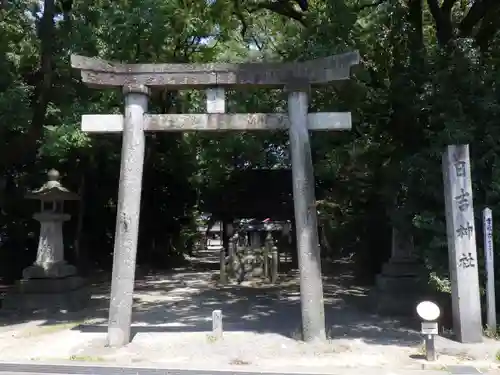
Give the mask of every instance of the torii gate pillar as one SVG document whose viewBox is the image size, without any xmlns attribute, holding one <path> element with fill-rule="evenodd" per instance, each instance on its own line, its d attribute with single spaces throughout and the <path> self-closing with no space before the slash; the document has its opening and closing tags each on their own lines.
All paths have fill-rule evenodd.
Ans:
<svg viewBox="0 0 500 375">
<path fill-rule="evenodd" d="M 130 332 L 136 264 L 142 184 L 143 169 L 145 148 L 144 116 L 147 111 L 149 95 L 149 90 L 145 85 L 130 84 L 123 87 L 123 93 L 125 97 L 124 119 L 120 173 L 120 187 L 118 195 L 117 214 L 113 260 L 110 307 L 109 306 L 108 345 L 112 347 L 120 347 L 130 342 Z"/>
<path fill-rule="evenodd" d="M 303 337 L 304 341 L 322 340 L 326 338 L 323 293 L 323 289 L 320 264 L 320 253 L 317 224 L 317 210 L 315 196 L 315 185 L 309 133 L 307 125 L 309 86 L 305 84 L 300 86 L 286 87 L 288 91 L 288 111 L 290 119 L 289 137 L 292 172 L 294 207 L 298 258 L 300 273 L 300 285 L 302 313 Z"/>
</svg>

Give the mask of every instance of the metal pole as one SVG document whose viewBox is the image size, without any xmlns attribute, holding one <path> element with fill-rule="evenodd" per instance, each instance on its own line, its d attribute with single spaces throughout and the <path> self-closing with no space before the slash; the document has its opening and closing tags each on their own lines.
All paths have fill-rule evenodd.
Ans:
<svg viewBox="0 0 500 375">
<path fill-rule="evenodd" d="M 300 281 L 303 339 L 307 341 L 326 340 L 322 279 L 321 274 L 321 265 L 317 225 L 317 219 L 315 195 L 315 186 L 311 153 L 309 134 L 307 126 L 308 102 L 308 84 L 288 88 L 288 111 L 291 125 L 289 130 L 293 185 L 294 208 L 295 214 L 297 246 L 300 275 Z"/>
<path fill-rule="evenodd" d="M 120 173 L 116 226 L 109 317 L 107 341 L 110 347 L 122 347 L 130 342 L 130 330 L 132 311 L 136 263 L 143 169 L 145 145 L 144 124 L 144 115 L 147 109 L 149 91 L 147 87 L 142 85 L 130 85 L 123 88 L 123 92 L 125 96 L 125 110 Z"/>
<path fill-rule="evenodd" d="M 426 360 L 429 361 L 435 361 L 436 359 L 435 344 L 435 335 L 433 334 L 429 334 L 425 335 L 425 344 Z"/>
</svg>

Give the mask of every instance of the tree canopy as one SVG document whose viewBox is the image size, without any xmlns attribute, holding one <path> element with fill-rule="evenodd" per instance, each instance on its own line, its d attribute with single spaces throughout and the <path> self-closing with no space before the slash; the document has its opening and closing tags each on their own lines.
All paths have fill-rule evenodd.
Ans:
<svg viewBox="0 0 500 375">
<path fill-rule="evenodd" d="M 70 207 L 74 218 L 66 228 L 66 239 L 71 246 L 70 260 L 88 268 L 109 266 L 112 257 L 121 143 L 119 135 L 88 136 L 79 130 L 82 113 L 121 113 L 123 99 L 118 91 L 88 89 L 70 68 L 69 57 L 72 53 L 127 62 L 226 62 L 307 60 L 353 50 L 359 51 L 363 61 L 350 81 L 311 91 L 311 111 L 352 111 L 354 128 L 349 132 L 311 135 L 317 187 L 321 194 L 318 205 L 324 253 L 354 254 L 374 267 L 369 274 L 373 274 L 390 253 L 390 228 L 393 224 L 414 235 L 418 251 L 437 281 L 447 283 L 447 257 L 441 164 L 441 154 L 449 143 L 470 143 L 476 215 L 487 205 L 498 220 L 500 185 L 498 158 L 500 148 L 499 105 L 500 63 L 500 2 L 493 0 L 309 0 L 307 12 L 292 0 L 96 0 L 91 2 L 79 0 L 0 0 L 0 135 L 4 146 L 0 148 L 0 237 L 0 276 L 11 281 L 34 259 L 37 225 L 30 217 L 35 208 L 22 198 L 25 191 L 43 184 L 47 169 L 56 168 L 64 175 L 63 184 L 84 196 L 83 204 Z M 223 195 L 228 173 L 249 169 L 289 168 L 287 134 L 279 133 L 149 134 L 147 138 L 140 235 L 139 262 L 168 265 L 193 241 L 195 221 L 207 195 Z M 279 90 L 228 91 L 228 112 L 278 112 L 287 110 L 285 98 Z M 197 91 L 156 91 L 149 104 L 153 113 L 195 113 L 204 111 L 203 94 Z"/>
</svg>

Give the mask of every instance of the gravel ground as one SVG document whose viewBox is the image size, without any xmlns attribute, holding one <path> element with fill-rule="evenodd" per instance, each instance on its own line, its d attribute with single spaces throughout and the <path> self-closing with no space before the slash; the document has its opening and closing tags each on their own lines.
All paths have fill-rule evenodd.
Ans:
<svg viewBox="0 0 500 375">
<path fill-rule="evenodd" d="M 0 322 L 0 359 L 4 361 L 67 361 L 122 364 L 156 364 L 181 367 L 254 369 L 270 371 L 274 370 L 308 368 L 354 367 L 365 366 L 392 369 L 422 368 L 422 345 L 420 335 L 397 320 L 384 318 L 365 312 L 362 308 L 367 289 L 353 286 L 349 273 L 324 279 L 325 309 L 329 340 L 325 343 L 305 344 L 298 340 L 300 329 L 300 298 L 297 275 L 291 274 L 282 277 L 279 286 L 247 284 L 221 287 L 216 284 L 216 271 L 195 272 L 192 266 L 169 273 L 144 276 L 137 281 L 134 298 L 133 340 L 126 348 L 114 349 L 105 346 L 109 283 L 104 283 L 95 287 L 92 304 L 85 312 L 54 316 L 32 317 L 24 321 L 11 316 Z M 464 345 L 439 337 L 436 344 L 441 357 L 435 366 L 463 363 L 486 369 L 496 368 L 495 358 L 500 349 L 500 342 L 488 340 L 481 344 Z M 216 308 L 223 311 L 224 337 L 215 341 L 211 335 L 211 314 Z M 206 263 L 214 255 L 206 252 L 207 259 L 197 259 Z"/>
</svg>

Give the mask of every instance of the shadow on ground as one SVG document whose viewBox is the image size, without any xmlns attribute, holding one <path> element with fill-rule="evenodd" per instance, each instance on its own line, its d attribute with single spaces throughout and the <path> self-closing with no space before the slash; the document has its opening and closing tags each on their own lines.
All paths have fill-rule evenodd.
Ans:
<svg viewBox="0 0 500 375">
<path fill-rule="evenodd" d="M 224 332 L 235 332 L 273 333 L 292 338 L 300 339 L 301 314 L 299 286 L 297 274 L 292 272 L 281 276 L 278 287 L 264 284 L 247 286 L 243 285 L 219 286 L 216 280 L 216 271 L 210 271 L 213 262 L 205 261 L 193 263 L 193 267 L 175 270 L 167 273 L 146 275 L 138 279 L 135 286 L 132 335 L 142 332 L 211 332 L 212 328 L 211 318 L 213 310 L 222 310 Z M 331 339 L 359 339 L 370 344 L 385 345 L 414 346 L 421 342 L 421 336 L 416 332 L 407 328 L 401 321 L 379 317 L 366 311 L 367 305 L 367 289 L 353 285 L 353 279 L 349 272 L 337 273 L 337 277 L 324 277 L 325 314 L 327 326 L 327 333 Z M 107 332 L 107 326 L 109 295 L 109 280 L 94 283 L 92 302 L 83 312 L 51 315 L 40 314 L 27 317 L 0 316 L 0 325 L 5 325 L 40 319 L 44 326 L 65 323 L 76 322 L 76 326 L 71 329 L 83 332 Z"/>
</svg>

